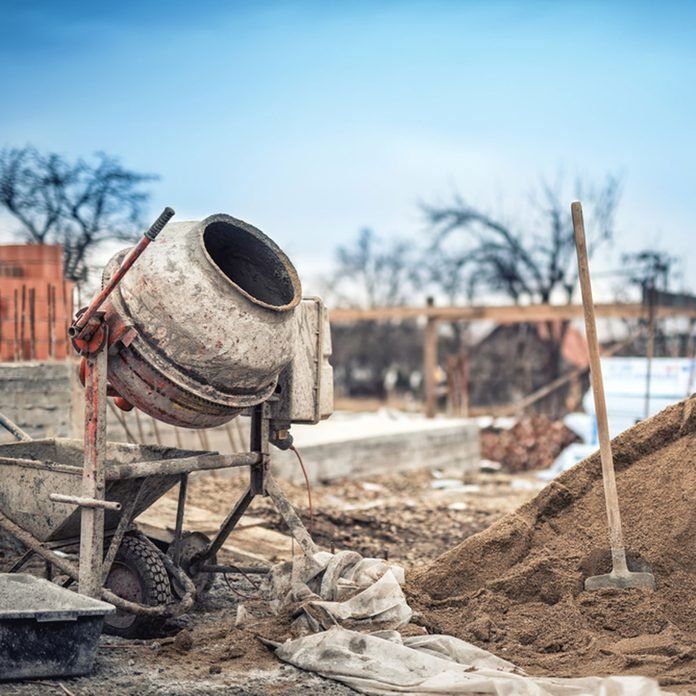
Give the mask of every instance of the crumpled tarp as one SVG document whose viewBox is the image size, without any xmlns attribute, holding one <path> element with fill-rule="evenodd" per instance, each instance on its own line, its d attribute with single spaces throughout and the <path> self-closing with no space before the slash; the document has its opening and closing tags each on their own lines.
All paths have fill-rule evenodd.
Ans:
<svg viewBox="0 0 696 696">
<path fill-rule="evenodd" d="M 270 577 L 270 586 L 265 589 L 281 603 L 299 603 L 298 616 L 294 625 L 295 632 L 312 633 L 326 629 L 341 623 L 349 622 L 352 627 L 373 630 L 395 629 L 404 626 L 410 621 L 412 613 L 401 588 L 404 581 L 404 568 L 381 559 L 365 558 L 355 552 L 344 551 L 334 554 L 323 552 L 315 554 L 312 559 L 301 557 L 291 562 L 279 564 L 272 569 Z"/>
<path fill-rule="evenodd" d="M 447 635 L 422 635 L 403 638 L 397 630 L 409 623 L 412 613 L 401 588 L 404 581 L 403 568 L 381 559 L 365 558 L 354 552 L 327 553 L 322 551 L 311 558 L 301 557 L 274 567 L 266 590 L 278 605 L 291 602 L 299 605 L 294 634 L 305 634 L 276 648 L 276 656 L 297 667 L 343 683 L 363 693 L 378 696 L 396 694 L 434 695 L 491 694 L 498 696 L 656 696 L 663 694 L 655 680 L 638 676 L 596 677 L 571 679 L 530 677 L 514 665 L 472 644 Z"/>
<path fill-rule="evenodd" d="M 644 677 L 628 676 L 602 678 L 596 677 L 571 679 L 535 678 L 526 676 L 509 663 L 480 648 L 450 636 L 436 635 L 419 636 L 401 639 L 400 635 L 364 634 L 337 626 L 328 630 L 284 643 L 275 651 L 278 658 L 297 667 L 343 683 L 363 693 L 378 696 L 398 694 L 435 695 L 491 694 L 498 696 L 656 696 L 662 693 L 655 681 Z"/>
</svg>

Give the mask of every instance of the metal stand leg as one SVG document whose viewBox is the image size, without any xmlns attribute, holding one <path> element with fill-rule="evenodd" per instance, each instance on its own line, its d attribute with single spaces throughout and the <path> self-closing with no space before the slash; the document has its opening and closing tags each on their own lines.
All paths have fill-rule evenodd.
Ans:
<svg viewBox="0 0 696 696">
<path fill-rule="evenodd" d="M 272 476 L 268 476 L 266 482 L 266 487 L 267 493 L 271 498 L 276 508 L 288 527 L 293 538 L 298 542 L 306 556 L 311 557 L 319 550 L 290 502 L 286 497 Z"/>
<path fill-rule="evenodd" d="M 269 420 L 267 403 L 263 403 L 253 408 L 251 416 L 250 443 L 250 451 L 262 454 L 261 463 L 250 465 L 250 483 L 248 488 L 230 512 L 206 550 L 198 556 L 198 562 L 202 564 L 208 559 L 217 554 L 245 512 L 256 495 L 270 496 L 276 508 L 287 525 L 294 539 L 298 542 L 306 556 L 310 559 L 319 550 L 292 506 L 269 472 L 270 457 L 269 448 Z"/>
<path fill-rule="evenodd" d="M 216 555 L 229 536 L 232 531 L 245 512 L 254 497 L 253 493 L 251 493 L 251 489 L 247 489 L 240 499 L 239 499 L 222 524 L 214 539 L 211 542 L 208 548 L 200 557 L 203 561 Z"/>
<path fill-rule="evenodd" d="M 265 402 L 254 407 L 251 415 L 250 438 L 250 451 L 263 454 L 261 463 L 252 466 L 250 472 L 250 491 L 252 496 L 259 495 L 266 495 L 265 488 L 265 480 L 270 459 L 269 448 L 269 432 L 268 407 Z"/>
<path fill-rule="evenodd" d="M 107 350 L 103 348 L 86 358 L 85 391 L 85 422 L 84 463 L 82 483 L 82 495 L 86 498 L 105 500 L 104 454 L 106 441 L 106 397 L 107 375 Z M 102 566 L 104 539 L 104 508 L 81 507 L 80 559 L 79 566 L 79 593 L 96 598 L 101 597 L 102 577 Z"/>
<path fill-rule="evenodd" d="M 187 494 L 188 474 L 184 473 L 180 477 L 179 491 L 175 526 L 174 539 L 172 544 L 173 552 L 173 561 L 176 566 L 180 561 L 181 541 L 183 526 L 186 500 Z"/>
</svg>

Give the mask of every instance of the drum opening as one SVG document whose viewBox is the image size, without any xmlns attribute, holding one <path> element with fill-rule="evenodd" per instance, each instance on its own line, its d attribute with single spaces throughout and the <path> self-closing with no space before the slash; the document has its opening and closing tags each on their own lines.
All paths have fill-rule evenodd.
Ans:
<svg viewBox="0 0 696 696">
<path fill-rule="evenodd" d="M 299 302 L 301 291 L 296 272 L 281 250 L 269 239 L 259 231 L 246 225 L 242 226 L 225 221 L 215 221 L 207 225 L 203 233 L 204 246 L 210 258 L 223 274 L 243 292 L 248 298 L 257 303 L 275 309 L 289 309 Z"/>
</svg>

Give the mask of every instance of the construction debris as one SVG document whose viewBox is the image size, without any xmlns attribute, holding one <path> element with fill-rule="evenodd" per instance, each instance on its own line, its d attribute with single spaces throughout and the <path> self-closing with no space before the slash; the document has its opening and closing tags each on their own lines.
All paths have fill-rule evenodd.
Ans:
<svg viewBox="0 0 696 696">
<path fill-rule="evenodd" d="M 561 421 L 554 421 L 543 415 L 521 417 L 509 430 L 492 426 L 481 430 L 481 455 L 483 459 L 499 462 L 505 471 L 514 472 L 549 468 L 560 453 L 570 444 L 579 440 L 578 436 Z"/>
</svg>

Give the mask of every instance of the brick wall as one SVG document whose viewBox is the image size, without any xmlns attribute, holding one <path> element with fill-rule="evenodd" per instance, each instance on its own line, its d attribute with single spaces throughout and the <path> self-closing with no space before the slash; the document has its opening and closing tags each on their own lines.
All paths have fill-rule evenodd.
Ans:
<svg viewBox="0 0 696 696">
<path fill-rule="evenodd" d="M 51 358 L 64 359 L 73 353 L 67 342 L 67 327 L 73 312 L 72 299 L 72 284 L 63 277 L 63 251 L 60 245 L 25 244 L 21 245 L 0 245 L 0 361 L 44 360 Z"/>
</svg>

